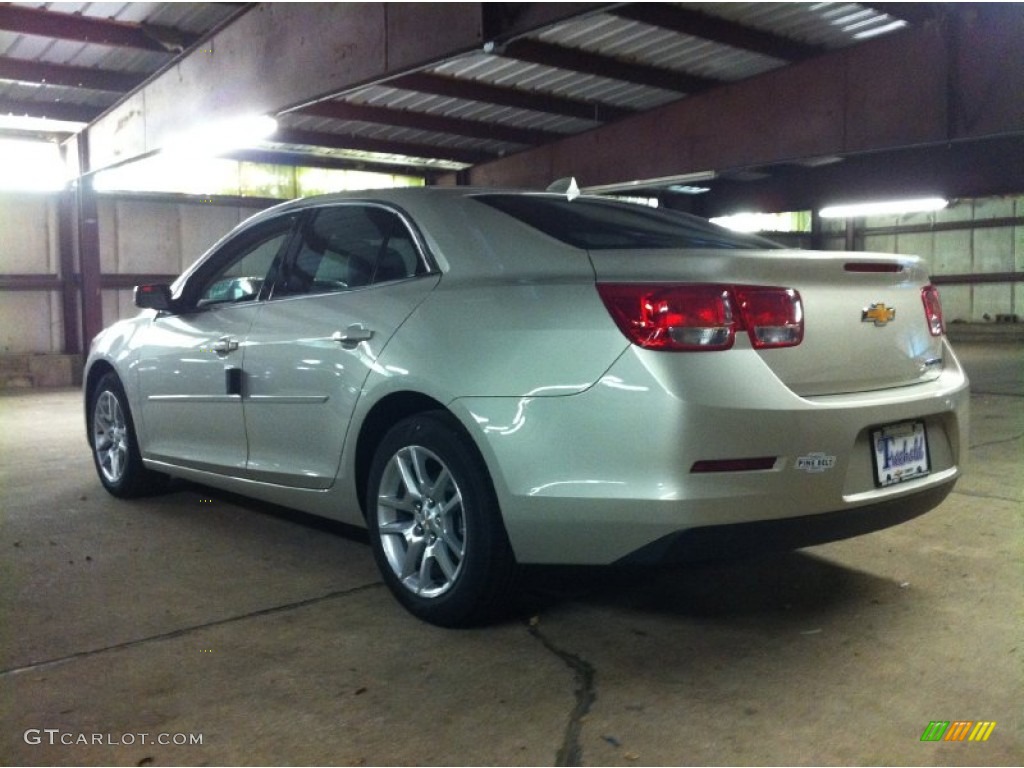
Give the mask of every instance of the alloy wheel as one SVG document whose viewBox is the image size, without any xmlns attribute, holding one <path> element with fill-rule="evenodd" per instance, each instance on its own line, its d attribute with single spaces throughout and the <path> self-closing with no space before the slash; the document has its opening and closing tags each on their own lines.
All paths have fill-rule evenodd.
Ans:
<svg viewBox="0 0 1024 768">
<path fill-rule="evenodd" d="M 381 544 L 389 565 L 403 586 L 415 595 L 426 598 L 438 597 L 451 589 L 459 578 L 466 553 L 466 521 L 462 495 L 455 477 L 442 459 L 427 448 L 412 445 L 399 449 L 387 463 L 382 475 L 377 503 L 377 519 Z"/>
<path fill-rule="evenodd" d="M 124 475 L 129 456 L 128 431 L 121 405 L 114 393 L 108 390 L 100 393 L 95 406 L 93 417 L 93 444 L 98 466 L 104 477 L 110 483 L 119 483 Z"/>
</svg>

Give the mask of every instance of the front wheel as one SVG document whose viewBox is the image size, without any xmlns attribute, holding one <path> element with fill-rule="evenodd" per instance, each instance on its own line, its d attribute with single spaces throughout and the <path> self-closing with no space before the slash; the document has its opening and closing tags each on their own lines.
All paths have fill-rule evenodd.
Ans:
<svg viewBox="0 0 1024 768">
<path fill-rule="evenodd" d="M 101 378 L 92 392 L 89 403 L 89 434 L 94 462 L 101 482 L 108 492 L 117 497 L 128 498 L 159 492 L 165 488 L 169 479 L 166 475 L 148 470 L 143 465 L 137 441 L 133 422 L 126 395 L 119 379 L 113 372 L 108 372 Z"/>
<path fill-rule="evenodd" d="M 516 566 L 487 470 L 474 445 L 456 421 L 446 413 L 434 412 L 408 418 L 391 429 L 378 447 L 370 472 L 368 487 L 368 527 L 376 561 L 392 593 L 411 613 L 430 623 L 450 627 L 474 625 L 493 617 L 510 590 Z"/>
</svg>

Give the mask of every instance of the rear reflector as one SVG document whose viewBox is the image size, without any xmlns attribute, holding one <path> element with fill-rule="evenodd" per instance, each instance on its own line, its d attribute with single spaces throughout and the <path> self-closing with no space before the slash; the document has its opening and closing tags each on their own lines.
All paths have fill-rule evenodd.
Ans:
<svg viewBox="0 0 1024 768">
<path fill-rule="evenodd" d="M 928 285 L 922 289 L 922 299 L 930 333 L 934 336 L 941 336 L 944 332 L 944 324 L 940 299 L 938 289 L 932 285 Z"/>
<path fill-rule="evenodd" d="M 758 349 L 796 346 L 803 340 L 804 320 L 800 296 L 795 290 L 773 287 L 689 284 L 598 283 L 597 289 L 611 316 L 625 336 L 633 343 L 647 349 L 663 351 L 720 351 L 732 348 L 737 331 L 747 331 L 753 346 Z"/>
<path fill-rule="evenodd" d="M 716 460 L 703 460 L 695 462 L 690 469 L 691 473 L 736 472 L 747 471 L 761 471 L 773 469 L 776 462 L 776 457 L 758 457 L 760 458 Z"/>
</svg>

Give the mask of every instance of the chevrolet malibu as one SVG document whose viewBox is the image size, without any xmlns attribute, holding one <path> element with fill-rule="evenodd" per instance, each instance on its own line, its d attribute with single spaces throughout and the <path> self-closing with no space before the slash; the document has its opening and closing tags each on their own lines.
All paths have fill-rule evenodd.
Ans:
<svg viewBox="0 0 1024 768">
<path fill-rule="evenodd" d="M 952 490 L 965 454 L 968 382 L 945 336 L 939 297 L 919 259 L 901 255 L 791 251 L 762 239 L 732 233 L 693 217 L 595 197 L 457 188 L 347 193 L 293 201 L 259 213 L 222 239 L 173 283 L 137 287 L 138 316 L 110 326 L 93 340 L 84 380 L 88 440 L 101 484 L 119 498 L 157 492 L 172 475 L 367 528 L 381 574 L 398 600 L 417 617 L 448 627 L 483 622 L 509 597 L 519 564 L 598 564 L 697 561 L 812 545 L 890 526 L 931 510 Z"/>
</svg>

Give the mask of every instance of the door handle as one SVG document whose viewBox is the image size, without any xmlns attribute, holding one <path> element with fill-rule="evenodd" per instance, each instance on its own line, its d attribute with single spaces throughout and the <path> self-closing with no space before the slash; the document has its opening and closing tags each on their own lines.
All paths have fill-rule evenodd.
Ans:
<svg viewBox="0 0 1024 768">
<path fill-rule="evenodd" d="M 216 342 L 212 344 L 213 351 L 219 355 L 226 354 L 238 349 L 239 345 L 238 341 L 229 337 L 223 337 Z"/>
<path fill-rule="evenodd" d="M 331 335 L 331 339 L 342 344 L 345 348 L 353 348 L 362 342 L 370 340 L 373 336 L 374 332 L 361 324 L 354 324 L 349 326 L 343 331 L 338 331 Z"/>
</svg>

